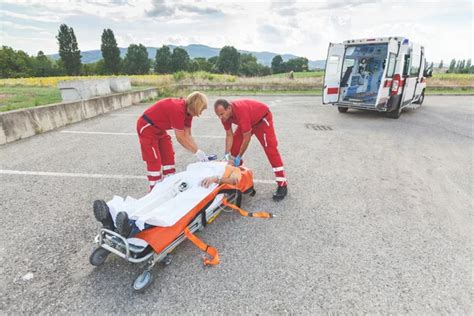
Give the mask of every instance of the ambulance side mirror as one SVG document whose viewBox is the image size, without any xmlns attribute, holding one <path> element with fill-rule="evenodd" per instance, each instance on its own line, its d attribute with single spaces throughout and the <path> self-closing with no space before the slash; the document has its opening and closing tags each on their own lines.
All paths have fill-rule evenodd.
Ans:
<svg viewBox="0 0 474 316">
<path fill-rule="evenodd" d="M 433 69 L 431 68 L 427 68 L 429 69 L 425 69 L 423 75 L 425 77 L 432 77 L 432 75 Z"/>
</svg>

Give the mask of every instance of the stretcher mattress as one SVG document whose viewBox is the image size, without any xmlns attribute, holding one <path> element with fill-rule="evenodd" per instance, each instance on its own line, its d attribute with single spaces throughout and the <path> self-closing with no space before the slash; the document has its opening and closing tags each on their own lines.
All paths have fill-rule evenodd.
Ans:
<svg viewBox="0 0 474 316">
<path fill-rule="evenodd" d="M 154 226 L 167 227 L 172 226 L 176 223 L 217 187 L 217 184 L 213 184 L 206 188 L 200 185 L 201 181 L 207 177 L 218 176 L 222 177 L 227 162 L 199 162 L 188 165 L 186 171 L 175 174 L 164 179 L 163 181 L 156 184 L 152 191 L 140 199 L 135 199 L 131 197 L 123 198 L 115 195 L 112 200 L 107 202 L 113 219 L 115 220 L 117 214 L 122 211 L 126 212 L 131 220 L 134 220 L 137 227 L 142 231 L 145 227 L 145 223 Z M 219 205 L 222 195 L 216 197 L 213 204 Z"/>
</svg>

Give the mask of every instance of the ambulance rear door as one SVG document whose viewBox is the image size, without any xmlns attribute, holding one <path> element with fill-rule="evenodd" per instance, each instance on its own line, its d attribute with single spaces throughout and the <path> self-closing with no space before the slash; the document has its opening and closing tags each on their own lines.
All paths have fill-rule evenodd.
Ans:
<svg viewBox="0 0 474 316">
<path fill-rule="evenodd" d="M 334 103 L 338 102 L 339 99 L 341 74 L 345 49 L 345 45 L 338 43 L 330 43 L 328 50 L 328 53 L 326 61 L 325 73 L 323 87 L 323 104 Z"/>
<path fill-rule="evenodd" d="M 393 39 L 390 39 L 388 44 L 387 55 L 384 64 L 385 65 L 378 92 L 375 104 L 376 106 L 382 103 L 385 104 L 388 100 L 390 96 L 390 91 L 392 83 L 392 79 L 394 75 L 399 48 L 399 45 L 397 41 Z"/>
</svg>

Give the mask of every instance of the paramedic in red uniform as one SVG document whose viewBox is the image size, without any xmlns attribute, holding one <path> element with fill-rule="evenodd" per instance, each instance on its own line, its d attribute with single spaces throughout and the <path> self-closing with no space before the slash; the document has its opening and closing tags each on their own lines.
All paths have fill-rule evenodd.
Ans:
<svg viewBox="0 0 474 316">
<path fill-rule="evenodd" d="M 281 157 L 277 147 L 278 143 L 274 129 L 272 115 L 268 106 L 255 100 L 247 99 L 237 100 L 230 102 L 224 99 L 219 99 L 214 103 L 215 112 L 221 121 L 226 131 L 225 154 L 227 160 L 232 160 L 234 166 L 239 166 L 242 162 L 241 158 L 246 151 L 252 135 L 256 136 L 262 146 L 269 161 L 273 169 L 277 184 L 277 189 L 273 196 L 273 200 L 282 200 L 287 194 L 287 182 L 286 175 Z M 236 131 L 233 131 L 232 124 L 237 125 Z"/>
<path fill-rule="evenodd" d="M 207 99 L 205 95 L 199 92 L 193 92 L 185 99 L 168 98 L 160 100 L 145 110 L 143 114 L 138 118 L 137 125 L 137 131 L 141 149 L 142 157 L 147 166 L 147 175 L 151 191 L 156 183 L 161 181 L 162 177 L 175 173 L 175 163 L 174 152 L 171 138 L 166 131 L 173 129 L 175 133 L 177 141 L 186 149 L 195 155 L 198 161 L 207 161 L 208 157 L 203 151 L 198 148 L 191 134 L 191 128 L 192 118 L 201 114 L 207 107 Z"/>
</svg>

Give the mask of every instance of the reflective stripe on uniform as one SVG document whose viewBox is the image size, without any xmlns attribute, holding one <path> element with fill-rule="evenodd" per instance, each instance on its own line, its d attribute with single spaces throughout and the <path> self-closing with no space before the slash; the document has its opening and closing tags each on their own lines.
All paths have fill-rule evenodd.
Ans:
<svg viewBox="0 0 474 316">
<path fill-rule="evenodd" d="M 159 171 L 148 171 L 148 175 L 151 176 L 158 177 L 156 176 L 161 176 L 161 172 Z"/>
<path fill-rule="evenodd" d="M 163 170 L 168 170 L 175 169 L 175 165 L 163 165 Z"/>
<path fill-rule="evenodd" d="M 155 185 L 157 181 L 149 181 L 149 185 L 152 186 L 154 186 Z"/>
<path fill-rule="evenodd" d="M 142 134 L 143 130 L 148 127 L 152 125 L 149 124 L 147 124 L 141 128 L 139 134 Z"/>
<path fill-rule="evenodd" d="M 284 171 L 284 167 L 282 166 L 280 167 L 273 168 L 273 171 L 276 172 L 280 171 Z"/>
<path fill-rule="evenodd" d="M 154 154 L 155 159 L 159 159 L 158 158 L 155 150 L 152 146 L 152 150 Z"/>
<path fill-rule="evenodd" d="M 276 177 L 276 179 L 275 177 L 276 181 L 283 181 L 281 182 L 286 181 L 287 181 L 287 178 L 285 177 Z"/>
</svg>

